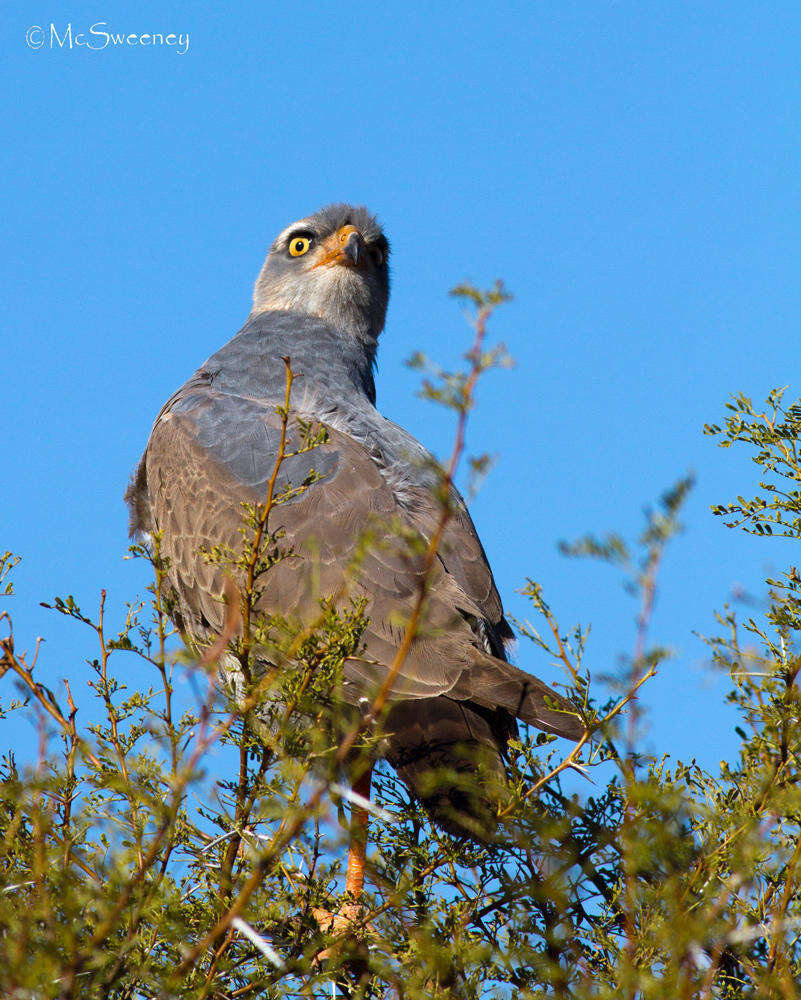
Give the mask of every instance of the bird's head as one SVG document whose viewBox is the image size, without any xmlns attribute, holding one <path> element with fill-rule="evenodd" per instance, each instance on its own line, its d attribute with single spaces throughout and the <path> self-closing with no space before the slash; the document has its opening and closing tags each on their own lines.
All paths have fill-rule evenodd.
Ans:
<svg viewBox="0 0 801 1000">
<path fill-rule="evenodd" d="M 256 313 L 268 310 L 287 310 L 315 315 L 331 325 L 361 339 L 374 342 L 383 329 L 389 293 L 388 243 L 376 219 L 365 208 L 341 204 L 334 204 L 292 224 L 282 231 L 271 246 L 255 286 L 253 308 Z"/>
</svg>

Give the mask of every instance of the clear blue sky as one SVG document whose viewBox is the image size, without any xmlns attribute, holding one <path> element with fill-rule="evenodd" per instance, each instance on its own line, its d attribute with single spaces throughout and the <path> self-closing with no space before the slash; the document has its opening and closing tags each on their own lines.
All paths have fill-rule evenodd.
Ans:
<svg viewBox="0 0 801 1000">
<path fill-rule="evenodd" d="M 563 623 L 593 622 L 588 661 L 598 674 L 614 668 L 618 651 L 632 649 L 634 607 L 612 571 L 564 560 L 555 544 L 589 531 L 637 531 L 643 507 L 689 468 L 699 479 L 686 511 L 687 532 L 668 553 L 654 624 L 654 638 L 678 650 L 644 695 L 651 713 L 650 745 L 713 765 L 734 746 L 731 721 L 693 631 L 714 632 L 713 612 L 738 584 L 759 592 L 765 572 L 794 558 L 786 543 L 759 541 L 727 531 L 708 507 L 750 489 L 757 470 L 742 453 L 720 451 L 700 431 L 736 389 L 759 398 L 780 383 L 801 395 L 797 373 L 801 10 L 796 3 L 599 3 L 435 4 L 252 4 L 246 12 L 222 4 L 76 3 L 4 4 L 3 307 L 4 435 L 0 543 L 23 556 L 12 608 L 20 648 L 45 634 L 40 673 L 52 686 L 68 675 L 83 702 L 87 637 L 37 604 L 67 591 L 90 607 L 104 585 L 114 614 L 146 584 L 143 567 L 122 560 L 128 543 L 122 493 L 160 404 L 206 357 L 235 333 L 248 314 L 252 284 L 273 236 L 291 221 L 334 199 L 365 203 L 382 218 L 393 247 L 393 294 L 380 348 L 379 407 L 442 455 L 453 433 L 446 414 L 415 398 L 416 377 L 402 363 L 414 349 L 450 364 L 467 345 L 469 333 L 446 290 L 466 277 L 482 285 L 501 276 L 516 296 L 491 328 L 518 361 L 513 372 L 488 377 L 468 436 L 471 451 L 497 453 L 498 464 L 472 509 L 508 610 L 525 616 L 526 604 L 516 592 L 528 575 L 540 581 Z M 50 47 L 50 22 L 58 32 L 134 33 L 190 35 L 172 46 Z M 553 681 L 561 676 L 547 660 L 523 645 L 520 664 Z M 0 745 L 30 739 L 29 731 L 10 728 Z"/>
</svg>

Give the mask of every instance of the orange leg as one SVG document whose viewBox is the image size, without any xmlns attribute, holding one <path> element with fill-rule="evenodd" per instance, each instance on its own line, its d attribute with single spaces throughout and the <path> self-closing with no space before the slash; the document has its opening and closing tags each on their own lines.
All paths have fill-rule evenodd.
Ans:
<svg viewBox="0 0 801 1000">
<path fill-rule="evenodd" d="M 353 803 L 351 809 L 350 832 L 350 839 L 346 877 L 345 888 L 355 899 L 359 899 L 363 893 L 368 827 L 368 814 L 367 810 Z M 370 797 L 372 768 L 370 767 L 352 785 L 353 791 L 366 799 Z"/>
<path fill-rule="evenodd" d="M 361 913 L 361 898 L 364 884 L 368 825 L 368 811 L 351 802 L 348 860 L 345 883 L 346 892 L 351 896 L 351 901 L 344 903 L 337 913 L 315 908 L 312 912 L 320 927 L 339 936 L 353 934 L 353 925 Z M 368 800 L 370 793 L 372 768 L 370 768 L 352 784 L 353 791 Z M 317 961 L 324 961 L 330 956 L 330 950 L 326 949 L 317 956 Z M 361 967 L 358 962 L 353 967 L 358 971 Z"/>
</svg>

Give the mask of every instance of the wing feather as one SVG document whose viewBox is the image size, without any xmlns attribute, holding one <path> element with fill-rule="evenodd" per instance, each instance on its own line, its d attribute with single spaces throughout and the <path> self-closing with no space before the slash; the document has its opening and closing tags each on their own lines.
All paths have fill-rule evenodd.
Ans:
<svg viewBox="0 0 801 1000">
<path fill-rule="evenodd" d="M 319 612 L 318 598 L 347 590 L 351 565 L 361 537 L 371 537 L 349 591 L 368 598 L 364 654 L 347 662 L 345 672 L 353 700 L 371 696 L 385 679 L 420 588 L 423 567 L 422 544 L 414 551 L 397 535 L 399 525 L 425 543 L 439 520 L 436 501 L 427 490 L 407 491 L 402 498 L 368 447 L 335 427 L 328 427 L 325 442 L 284 459 L 278 480 L 294 487 L 309 483 L 304 490 L 276 508 L 271 527 L 285 531 L 284 543 L 304 558 L 281 561 L 270 569 L 259 610 L 310 620 Z M 144 458 L 144 476 L 152 527 L 163 532 L 170 581 L 177 594 L 182 628 L 197 638 L 209 638 L 222 628 L 224 568 L 203 558 L 202 551 L 221 544 L 237 549 L 242 546 L 243 502 L 263 502 L 278 453 L 281 420 L 270 402 L 216 391 L 213 385 L 193 383 L 174 396 L 155 424 Z M 446 694 L 493 708 L 498 706 L 551 731 L 573 736 L 577 720 L 549 710 L 542 697 L 561 702 L 544 684 L 489 654 L 473 623 L 478 619 L 489 621 L 502 637 L 508 630 L 486 556 L 461 498 L 455 516 L 448 524 L 430 587 L 424 633 L 416 639 L 393 687 L 393 700 L 431 698 Z M 301 431 L 293 426 L 289 437 L 292 452 L 299 448 Z"/>
</svg>

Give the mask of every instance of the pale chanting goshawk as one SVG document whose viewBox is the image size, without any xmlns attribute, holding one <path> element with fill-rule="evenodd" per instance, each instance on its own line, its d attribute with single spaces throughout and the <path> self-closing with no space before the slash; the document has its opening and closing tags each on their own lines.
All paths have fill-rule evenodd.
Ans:
<svg viewBox="0 0 801 1000">
<path fill-rule="evenodd" d="M 284 543 L 308 558 L 280 561 L 268 571 L 258 611 L 312 621 L 320 614 L 319 597 L 339 592 L 360 539 L 382 522 L 388 535 L 394 522 L 429 541 L 440 518 L 435 467 L 422 444 L 375 409 L 374 367 L 389 296 L 388 243 L 376 219 L 362 208 L 337 203 L 290 225 L 273 242 L 255 286 L 252 312 L 237 335 L 212 355 L 166 403 L 156 419 L 144 454 L 126 494 L 133 535 L 161 532 L 178 627 L 193 640 L 212 641 L 224 628 L 224 568 L 203 558 L 202 549 L 217 545 L 242 546 L 243 501 L 263 502 L 277 457 L 281 420 L 275 409 L 285 398 L 285 356 L 296 373 L 291 411 L 325 426 L 328 438 L 317 447 L 284 460 L 278 476 L 297 486 L 315 469 L 318 479 L 274 512 L 272 525 L 285 529 Z M 541 681 L 506 662 L 505 646 L 512 637 L 486 556 L 462 497 L 453 491 L 454 513 L 446 524 L 430 584 L 425 625 L 394 680 L 384 721 L 386 757 L 436 820 L 453 831 L 482 838 L 476 801 L 457 789 L 431 789 L 425 779 L 433 768 L 474 773 L 476 757 L 483 755 L 500 776 L 505 774 L 502 756 L 519 719 L 554 734 L 578 740 L 584 730 L 574 708 Z M 368 598 L 364 653 L 344 664 L 344 698 L 356 708 L 375 696 L 395 658 L 407 619 L 419 593 L 422 561 L 400 551 L 396 538 L 371 547 L 362 560 L 355 592 Z"/>
</svg>

